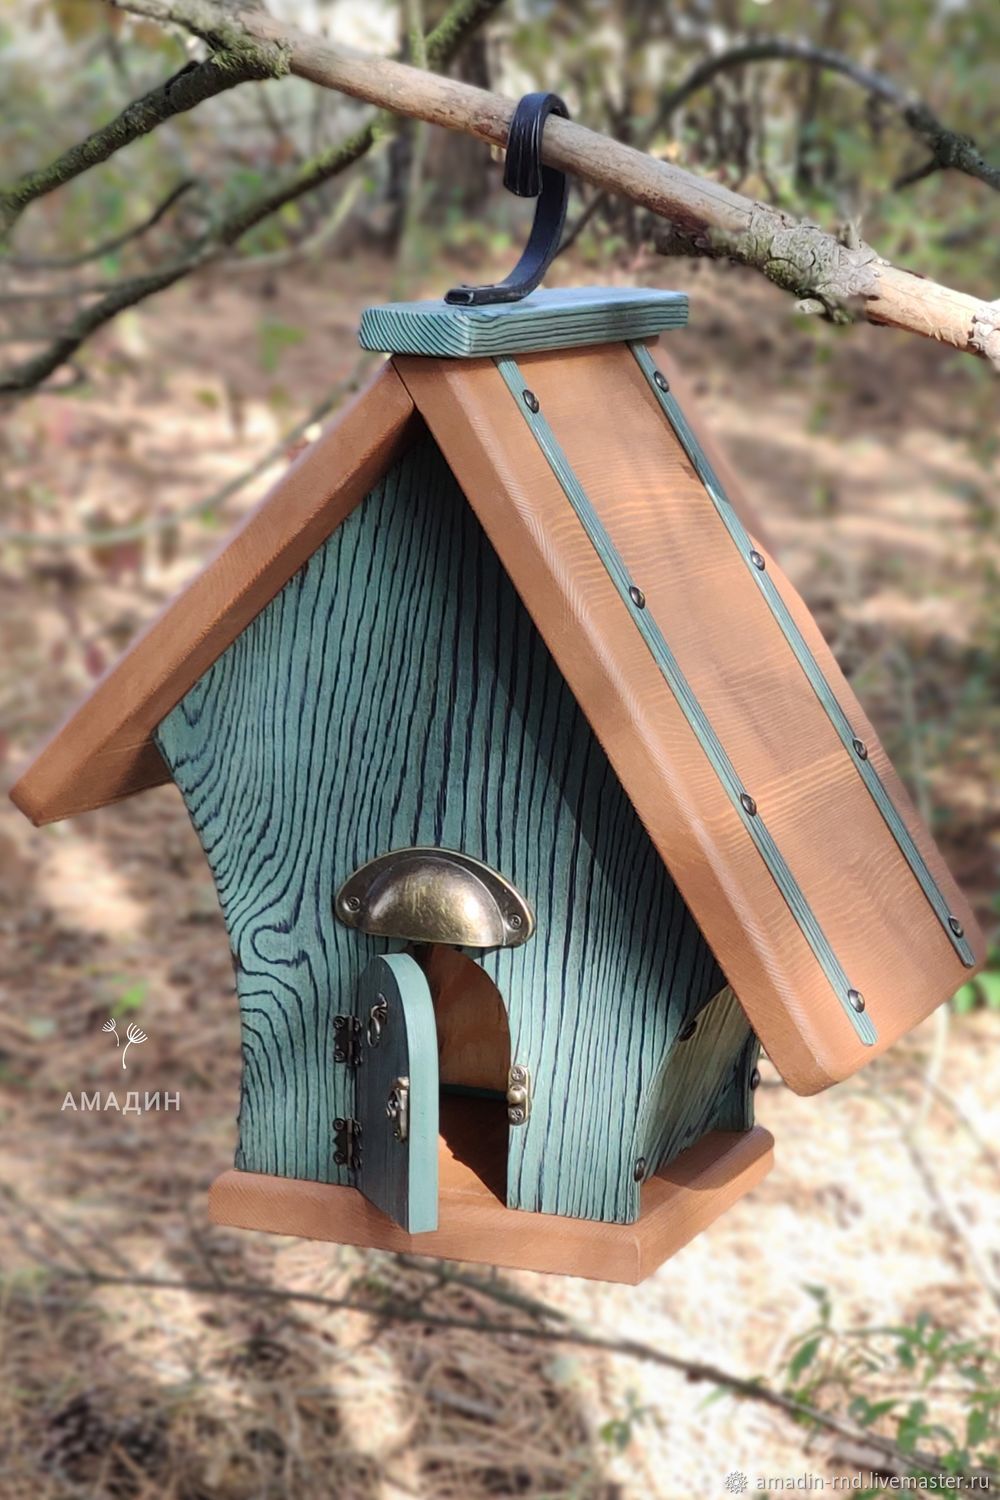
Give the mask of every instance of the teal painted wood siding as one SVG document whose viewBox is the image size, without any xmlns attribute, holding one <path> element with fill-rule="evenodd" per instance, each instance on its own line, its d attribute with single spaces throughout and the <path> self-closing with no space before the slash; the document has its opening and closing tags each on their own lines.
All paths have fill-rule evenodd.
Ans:
<svg viewBox="0 0 1000 1500">
<path fill-rule="evenodd" d="M 648 1174 L 675 1157 L 710 1130 L 748 1130 L 753 1123 L 753 1095 L 750 1081 L 759 1055 L 759 1044 L 732 990 L 726 986 L 700 1013 L 692 1035 L 673 1045 L 647 1095 L 647 1107 L 639 1132 Z"/>
<path fill-rule="evenodd" d="M 635 1160 L 643 1151 L 652 1098 L 674 1038 L 724 984 L 723 977 L 500 563 L 432 441 L 423 439 L 400 461 L 159 727 L 158 743 L 183 794 L 213 870 L 234 953 L 241 1013 L 244 1064 L 237 1167 L 323 1181 L 351 1181 L 332 1159 L 332 1120 L 354 1112 L 354 1073 L 332 1061 L 332 1016 L 351 1008 L 358 977 L 373 956 L 393 946 L 345 928 L 332 916 L 333 893 L 352 870 L 381 852 L 413 843 L 456 847 L 496 867 L 526 894 L 537 914 L 537 934 L 523 947 L 480 956 L 508 1005 L 513 1060 L 530 1068 L 534 1100 L 529 1123 L 510 1130 L 508 1200 L 511 1206 L 616 1221 L 632 1220 L 638 1208 Z"/>
</svg>

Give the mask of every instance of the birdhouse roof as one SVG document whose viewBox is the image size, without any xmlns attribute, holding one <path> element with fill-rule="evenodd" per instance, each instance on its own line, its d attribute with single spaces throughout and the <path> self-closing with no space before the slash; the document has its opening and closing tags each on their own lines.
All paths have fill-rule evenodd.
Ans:
<svg viewBox="0 0 1000 1500">
<path fill-rule="evenodd" d="M 768 550 L 733 473 L 702 431 L 677 371 L 647 340 L 683 320 L 686 303 L 678 294 L 619 294 L 615 299 L 538 293 L 515 309 L 461 310 L 414 303 L 367 314 L 362 338 L 394 354 L 373 381 L 303 454 L 205 568 L 143 633 L 39 753 L 11 792 L 15 803 L 38 824 L 117 800 L 170 778 L 151 737 L 156 727 L 427 426 L 443 453 L 771 1058 L 792 1087 L 806 1094 L 851 1074 L 950 996 L 983 960 L 983 943 L 970 912 L 814 621 Z"/>
</svg>

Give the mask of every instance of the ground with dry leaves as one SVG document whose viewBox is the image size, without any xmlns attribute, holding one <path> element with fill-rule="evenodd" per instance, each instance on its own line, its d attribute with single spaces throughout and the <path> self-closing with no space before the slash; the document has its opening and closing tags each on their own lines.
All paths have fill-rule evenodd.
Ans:
<svg viewBox="0 0 1000 1500">
<path fill-rule="evenodd" d="M 240 1059 L 229 953 L 207 869 L 178 797 L 167 789 L 40 832 L 0 805 L 0 1178 L 17 1197 L 0 1218 L 0 1265 L 18 1270 L 0 1292 L 0 1500 L 76 1495 L 201 1500 L 335 1496 L 339 1500 L 519 1496 L 595 1500 L 720 1495 L 729 1470 L 756 1475 L 851 1472 L 859 1456 L 813 1441 L 780 1414 L 729 1398 L 703 1405 L 710 1389 L 670 1370 L 524 1337 L 372 1320 L 334 1309 L 146 1287 L 83 1286 L 32 1267 L 39 1254 L 63 1263 L 71 1252 L 29 1218 L 40 1206 L 94 1267 L 208 1284 L 220 1277 L 330 1295 L 419 1295 L 438 1317 L 524 1324 L 525 1313 L 461 1282 L 437 1285 L 387 1256 L 209 1228 L 205 1189 L 232 1157 Z M 693 328 L 671 337 L 784 556 L 988 924 L 997 883 L 998 642 L 995 393 L 973 362 L 866 327 L 837 335 L 796 320 L 779 294 L 725 268 L 657 264 L 646 269 L 693 292 Z M 385 295 L 389 269 L 357 264 L 347 293 L 336 270 L 281 287 L 206 282 L 178 289 L 102 338 L 91 357 L 93 383 L 82 396 L 42 396 L 8 416 L 0 442 L 0 748 L 5 776 L 252 502 L 260 484 L 176 526 L 169 520 L 241 472 L 355 366 L 358 308 Z M 758 1115 L 777 1137 L 777 1168 L 756 1192 L 638 1289 L 507 1274 L 492 1284 L 543 1298 L 601 1330 L 772 1381 L 814 1306 L 803 1285 L 826 1286 L 844 1326 L 912 1319 L 922 1310 L 970 1336 L 996 1330 L 995 1164 L 982 1146 L 1000 1131 L 991 1055 L 998 1018 L 985 1013 L 933 1021 L 854 1083 L 812 1100 L 794 1098 L 765 1063 Z M 110 1012 L 136 1020 L 150 1037 L 130 1054 L 129 1086 L 182 1092 L 182 1110 L 127 1117 L 61 1112 L 64 1094 L 114 1087 L 116 1055 L 101 1027 Z M 84 548 L 64 541 L 78 530 L 154 519 L 158 527 L 137 540 Z M 64 538 L 54 546 L 9 541 L 12 532 Z"/>
</svg>

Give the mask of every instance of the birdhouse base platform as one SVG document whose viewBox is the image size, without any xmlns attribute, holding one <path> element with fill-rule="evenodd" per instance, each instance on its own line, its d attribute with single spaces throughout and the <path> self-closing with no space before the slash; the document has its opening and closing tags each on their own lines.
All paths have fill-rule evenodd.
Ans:
<svg viewBox="0 0 1000 1500">
<path fill-rule="evenodd" d="M 210 1190 L 210 1218 L 217 1224 L 405 1253 L 631 1284 L 640 1283 L 760 1181 L 773 1165 L 773 1137 L 759 1125 L 745 1132 L 710 1132 L 642 1185 L 640 1216 L 634 1223 L 623 1225 L 509 1209 L 498 1195 L 496 1176 L 505 1163 L 481 1144 L 476 1158 L 462 1145 L 462 1160 L 442 1133 L 439 1154 L 439 1222 L 437 1230 L 411 1235 L 399 1228 L 353 1188 L 234 1170 L 219 1175 Z"/>
</svg>

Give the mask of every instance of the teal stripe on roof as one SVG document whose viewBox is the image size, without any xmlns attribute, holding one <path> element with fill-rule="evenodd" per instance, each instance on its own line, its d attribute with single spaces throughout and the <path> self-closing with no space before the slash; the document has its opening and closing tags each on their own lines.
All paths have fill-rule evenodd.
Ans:
<svg viewBox="0 0 1000 1500">
<path fill-rule="evenodd" d="M 496 366 L 594 547 L 731 802 L 820 965 L 842 1009 L 862 1043 L 872 1046 L 878 1035 L 868 1011 L 856 1012 L 848 996 L 855 990 L 759 811 L 751 814 L 740 799 L 748 794 L 719 738 L 682 671 L 663 634 L 648 603 L 638 604 L 630 592 L 635 586 L 607 530 L 575 474 L 542 411 L 532 411 L 524 398 L 527 384 L 515 360 L 507 355 L 495 359 Z"/>
<path fill-rule="evenodd" d="M 657 367 L 646 346 L 631 342 L 629 347 L 702 483 L 715 509 L 744 560 L 749 571 L 862 780 L 962 963 L 973 968 L 975 961 L 973 953 L 905 823 L 866 752 L 859 756 L 856 745 L 863 745 L 832 690 L 766 567 L 757 567 L 752 560 L 753 543 L 730 502 L 708 458 L 686 420 L 675 396 L 656 384 Z"/>
</svg>

